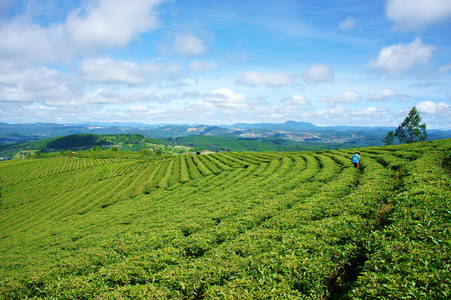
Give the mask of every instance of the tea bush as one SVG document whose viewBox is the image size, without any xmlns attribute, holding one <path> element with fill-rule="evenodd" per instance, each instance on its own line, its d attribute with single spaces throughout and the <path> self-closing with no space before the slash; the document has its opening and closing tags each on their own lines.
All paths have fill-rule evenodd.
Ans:
<svg viewBox="0 0 451 300">
<path fill-rule="evenodd" d="M 405 145 L 361 148 L 362 166 L 357 171 L 349 160 L 355 149 L 312 152 L 234 152 L 203 155 L 149 156 L 118 151 L 83 152 L 76 158 L 55 157 L 0 162 L 2 193 L 0 208 L 0 299 L 42 298 L 47 299 L 356 299 L 443 299 L 451 298 L 450 215 L 450 175 L 442 161 L 451 150 L 451 139 Z"/>
</svg>

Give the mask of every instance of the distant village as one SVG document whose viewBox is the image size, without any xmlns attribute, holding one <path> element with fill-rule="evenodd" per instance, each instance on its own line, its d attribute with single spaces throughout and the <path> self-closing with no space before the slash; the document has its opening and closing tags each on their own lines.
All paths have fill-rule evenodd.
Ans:
<svg viewBox="0 0 451 300">
<path fill-rule="evenodd" d="M 15 157 L 0 157 L 0 161 L 3 161 L 15 159 L 25 159 L 28 157 L 24 156 L 19 156 Z"/>
<path fill-rule="evenodd" d="M 352 134 L 344 136 L 340 136 L 328 134 L 315 133 L 307 132 L 296 132 L 290 131 L 276 130 L 274 131 L 259 133 L 255 133 L 249 132 L 240 134 L 241 137 L 248 138 L 264 138 L 275 137 L 287 139 L 295 141 L 303 141 L 307 142 L 311 141 L 341 143 L 346 143 L 362 139 L 365 137 Z"/>
</svg>

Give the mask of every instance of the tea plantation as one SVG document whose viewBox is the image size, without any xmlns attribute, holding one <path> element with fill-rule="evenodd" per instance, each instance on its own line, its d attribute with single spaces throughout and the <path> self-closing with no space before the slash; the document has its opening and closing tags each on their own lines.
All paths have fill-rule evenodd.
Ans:
<svg viewBox="0 0 451 300">
<path fill-rule="evenodd" d="M 108 151 L 86 152 L 75 157 L 58 157 L 0 162 L 0 299 L 447 299 L 451 298 L 451 190 L 450 163 L 451 139 L 411 144 L 359 149 L 362 157 L 362 167 L 357 171 L 349 161 L 354 149 L 311 152 L 233 152 L 202 155 L 154 156 L 147 157 Z"/>
</svg>

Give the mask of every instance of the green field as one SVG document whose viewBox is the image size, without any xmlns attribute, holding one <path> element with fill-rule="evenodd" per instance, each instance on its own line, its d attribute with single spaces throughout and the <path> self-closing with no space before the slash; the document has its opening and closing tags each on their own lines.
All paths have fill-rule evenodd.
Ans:
<svg viewBox="0 0 451 300">
<path fill-rule="evenodd" d="M 0 202 L 0 299 L 50 299 L 451 299 L 451 179 L 449 170 L 451 143 L 449 139 L 398 146 L 361 148 L 362 166 L 357 171 L 350 162 L 353 149 L 312 152 L 231 152 L 202 155 L 121 156 L 120 152 L 102 151 L 102 158 L 94 150 L 83 157 L 58 157 L 0 162 L 1 197 Z"/>
</svg>

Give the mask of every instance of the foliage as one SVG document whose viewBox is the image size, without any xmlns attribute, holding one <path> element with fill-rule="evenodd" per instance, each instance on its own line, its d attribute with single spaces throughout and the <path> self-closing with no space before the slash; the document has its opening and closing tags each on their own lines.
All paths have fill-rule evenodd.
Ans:
<svg viewBox="0 0 451 300">
<path fill-rule="evenodd" d="M 450 151 L 446 153 L 445 153 L 441 161 L 441 163 L 442 167 L 451 172 L 451 151 Z"/>
<path fill-rule="evenodd" d="M 152 155 L 152 151 L 149 149 L 141 149 L 139 152 L 140 154 L 144 156 L 148 156 Z"/>
<path fill-rule="evenodd" d="M 168 139 L 179 145 L 194 147 L 195 146 L 197 151 L 205 149 L 217 152 L 240 151 L 318 151 L 326 149 L 335 149 L 360 147 L 372 145 L 372 142 L 366 143 L 355 143 L 357 144 L 345 143 L 319 142 L 298 142 L 286 139 L 278 138 L 243 138 L 235 136 L 227 135 L 212 136 L 206 135 L 199 135 L 197 136 L 183 137 Z"/>
<path fill-rule="evenodd" d="M 428 136 L 426 132 L 426 123 L 420 124 L 421 118 L 419 113 L 414 106 L 411 110 L 408 115 L 404 120 L 398 127 L 394 135 L 397 137 L 400 143 L 411 143 L 419 141 L 425 141 Z M 390 132 L 386 139 L 389 138 Z"/>
<path fill-rule="evenodd" d="M 441 159 L 451 152 L 451 139 L 383 147 L 360 148 L 363 165 L 357 172 L 349 161 L 354 149 L 329 150 L 318 152 L 232 152 L 203 155 L 144 155 L 140 152 L 120 151 L 79 151 L 71 157 L 60 156 L 0 162 L 3 192 L 0 208 L 0 299 L 7 299 L 143 299 L 414 299 L 427 298 L 446 299 L 451 297 L 450 253 L 451 227 L 449 221 L 451 186 L 449 174 L 441 166 Z"/>
<path fill-rule="evenodd" d="M 395 132 L 394 131 L 390 131 L 384 139 L 383 141 L 385 145 L 393 145 L 395 136 Z"/>
</svg>

